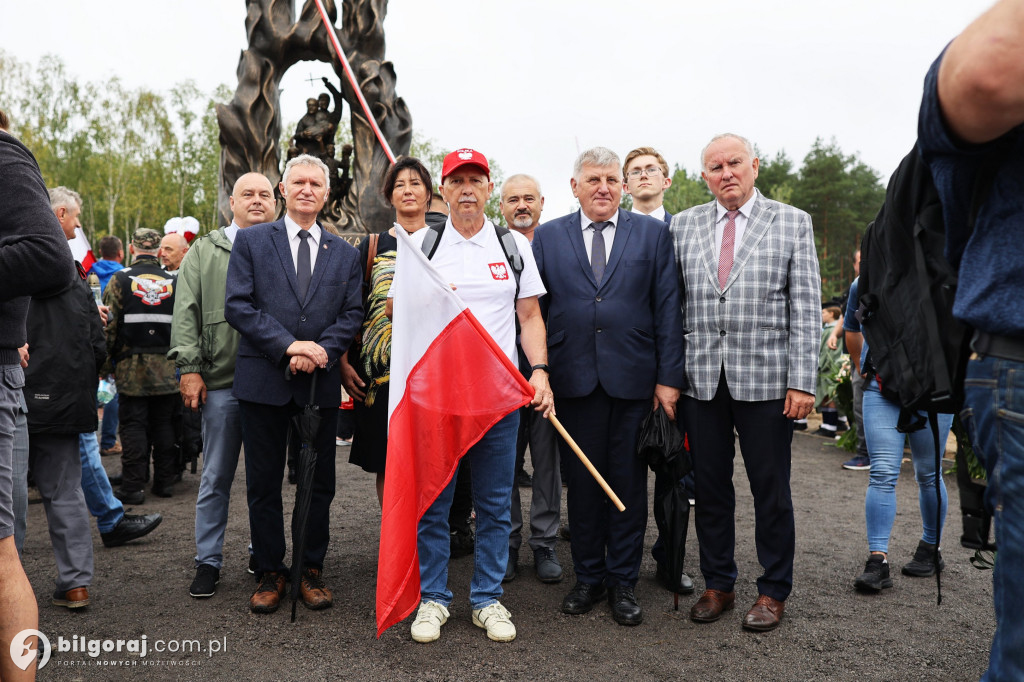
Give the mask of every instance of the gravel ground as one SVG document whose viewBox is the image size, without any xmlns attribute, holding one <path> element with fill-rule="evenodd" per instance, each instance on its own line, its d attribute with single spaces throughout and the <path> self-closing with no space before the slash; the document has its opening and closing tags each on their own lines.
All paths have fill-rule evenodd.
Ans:
<svg viewBox="0 0 1024 682">
<path fill-rule="evenodd" d="M 556 548 L 567 575 L 562 585 L 543 585 L 534 579 L 531 553 L 524 547 L 519 577 L 507 586 L 503 602 L 512 613 L 519 637 L 510 644 L 493 643 L 471 623 L 468 595 L 472 559 L 454 559 L 449 580 L 456 598 L 440 641 L 425 646 L 411 641 L 408 620 L 375 639 L 374 598 L 379 517 L 372 477 L 347 463 L 347 448 L 338 448 L 338 493 L 332 508 L 332 539 L 324 574 L 334 593 L 335 607 L 321 613 L 299 608 L 297 623 L 289 623 L 288 608 L 271 615 L 251 615 L 247 602 L 255 584 L 247 569 L 247 523 L 243 466 L 236 476 L 225 549 L 225 565 L 217 594 L 206 601 L 187 596 L 193 573 L 193 524 L 198 475 L 186 474 L 173 499 L 150 498 L 137 511 L 161 511 L 164 523 L 150 536 L 120 548 L 104 549 L 94 525 L 95 567 L 90 606 L 76 613 L 49 604 L 55 570 L 42 505 L 31 505 L 24 562 L 40 605 L 40 629 L 56 647 L 57 638 L 147 639 L 148 655 L 56 652 L 38 679 L 67 680 L 164 679 L 325 680 L 602 679 L 661 680 L 972 680 L 984 671 L 993 628 L 991 573 L 970 567 L 971 552 L 959 547 L 960 519 L 955 480 L 949 475 L 950 539 L 946 544 L 941 606 L 937 606 L 935 580 L 903 577 L 897 568 L 914 553 L 921 528 L 910 463 L 904 465 L 898 490 L 898 512 L 891 545 L 894 588 L 872 597 L 858 594 L 851 585 L 867 557 L 863 507 L 867 473 L 841 470 L 846 455 L 821 438 L 798 432 L 793 439 L 793 488 L 797 535 L 795 583 L 781 628 L 759 635 L 740 628 L 741 617 L 757 597 L 752 505 L 740 458 L 737 462 L 737 609 L 713 624 L 696 625 L 685 617 L 696 596 L 680 598 L 680 611 L 672 610 L 672 597 L 654 582 L 654 562 L 646 551 L 637 594 L 646 614 L 642 626 L 631 628 L 616 626 L 605 603 L 580 618 L 560 614 L 560 601 L 573 583 L 568 544 Z M 155 653 L 159 641 L 171 649 L 179 640 L 199 640 L 203 652 Z M 691 527 L 686 565 L 701 591 L 695 534 Z M 646 540 L 647 551 L 657 535 L 651 515 Z M 109 471 L 119 470 L 118 458 L 104 458 Z M 284 505 L 290 510 L 292 489 L 289 485 Z M 215 639 L 221 650 L 208 652 Z"/>
</svg>

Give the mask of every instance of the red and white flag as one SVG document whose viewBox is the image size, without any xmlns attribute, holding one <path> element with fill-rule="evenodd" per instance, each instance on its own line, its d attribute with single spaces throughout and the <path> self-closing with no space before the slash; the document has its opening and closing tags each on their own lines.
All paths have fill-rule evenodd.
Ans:
<svg viewBox="0 0 1024 682">
<path fill-rule="evenodd" d="M 72 252 L 73 258 L 80 263 L 87 273 L 95 261 L 89 242 L 85 235 L 81 227 L 75 229 L 75 237 L 68 242 Z"/>
<path fill-rule="evenodd" d="M 449 285 L 439 275 L 420 250 L 401 229 L 396 229 L 398 240 L 391 349 L 388 446 L 376 596 L 377 636 L 407 616 L 419 605 L 420 593 L 417 529 L 421 517 L 454 476 L 461 457 L 506 415 L 531 401 L 534 390 Z"/>
</svg>

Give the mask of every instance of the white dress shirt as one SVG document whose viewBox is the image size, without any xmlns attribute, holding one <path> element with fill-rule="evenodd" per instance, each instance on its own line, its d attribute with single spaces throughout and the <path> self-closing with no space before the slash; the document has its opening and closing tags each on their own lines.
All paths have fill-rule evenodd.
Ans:
<svg viewBox="0 0 1024 682">
<path fill-rule="evenodd" d="M 231 244 L 233 244 L 238 231 L 240 228 L 233 220 L 230 225 L 225 228 L 225 234 Z"/>
<path fill-rule="evenodd" d="M 646 214 L 639 210 L 635 208 L 632 209 L 631 212 L 642 215 L 648 215 L 664 222 L 666 213 L 664 206 L 660 205 L 650 213 Z"/>
<path fill-rule="evenodd" d="M 293 264 L 297 272 L 298 262 L 298 253 L 302 240 L 297 234 L 303 229 L 287 215 L 285 217 L 285 223 Z M 314 270 L 321 237 L 321 228 L 315 223 L 308 231 L 310 236 L 307 240 L 310 251 L 310 273 Z"/>
<path fill-rule="evenodd" d="M 592 245 L 595 232 L 592 226 L 595 221 L 591 220 L 581 209 L 581 225 L 588 261 L 592 261 Z M 605 254 L 606 260 L 610 256 L 618 219 L 618 211 L 617 209 L 609 221 L 611 225 L 605 227 L 602 232 L 605 245 Z"/>
<path fill-rule="evenodd" d="M 739 250 L 748 220 L 758 193 L 754 192 L 750 199 L 738 209 L 739 213 L 735 219 L 735 236 L 733 249 L 734 259 Z M 728 210 L 720 203 L 716 202 L 717 214 L 715 226 L 716 263 L 720 256 L 725 226 L 728 220 L 727 215 Z"/>
</svg>

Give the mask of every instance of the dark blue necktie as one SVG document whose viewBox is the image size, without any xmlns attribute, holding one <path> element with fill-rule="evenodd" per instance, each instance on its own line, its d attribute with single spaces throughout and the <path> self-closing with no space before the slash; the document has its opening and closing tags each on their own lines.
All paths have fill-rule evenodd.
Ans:
<svg viewBox="0 0 1024 682">
<path fill-rule="evenodd" d="M 307 294 L 311 279 L 311 260 L 308 240 L 311 234 L 306 230 L 300 230 L 298 234 L 300 238 L 301 242 L 299 246 L 297 257 L 297 276 L 298 292 L 300 301 L 304 302 Z"/>
<path fill-rule="evenodd" d="M 613 224 L 607 221 L 591 223 L 594 230 L 591 253 L 591 264 L 593 273 L 597 284 L 601 283 L 606 266 L 606 252 L 603 229 Z"/>
</svg>

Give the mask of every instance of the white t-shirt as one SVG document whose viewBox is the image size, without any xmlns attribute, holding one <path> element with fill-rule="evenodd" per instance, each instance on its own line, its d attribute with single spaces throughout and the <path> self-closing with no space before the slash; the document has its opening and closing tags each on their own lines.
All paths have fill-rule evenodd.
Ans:
<svg viewBox="0 0 1024 682">
<path fill-rule="evenodd" d="M 485 221 L 483 228 L 470 239 L 466 239 L 454 228 L 449 219 L 430 262 L 445 280 L 456 287 L 455 291 L 513 363 L 517 365 L 517 354 L 515 342 L 515 278 L 491 221 Z M 546 292 L 537 268 L 530 243 L 522 234 L 512 231 L 524 265 L 521 275 L 519 297 L 543 296 Z M 429 227 L 410 234 L 410 240 L 416 248 L 420 248 Z M 396 279 L 401 271 L 396 269 Z M 392 291 L 396 285 L 393 280 Z"/>
</svg>

